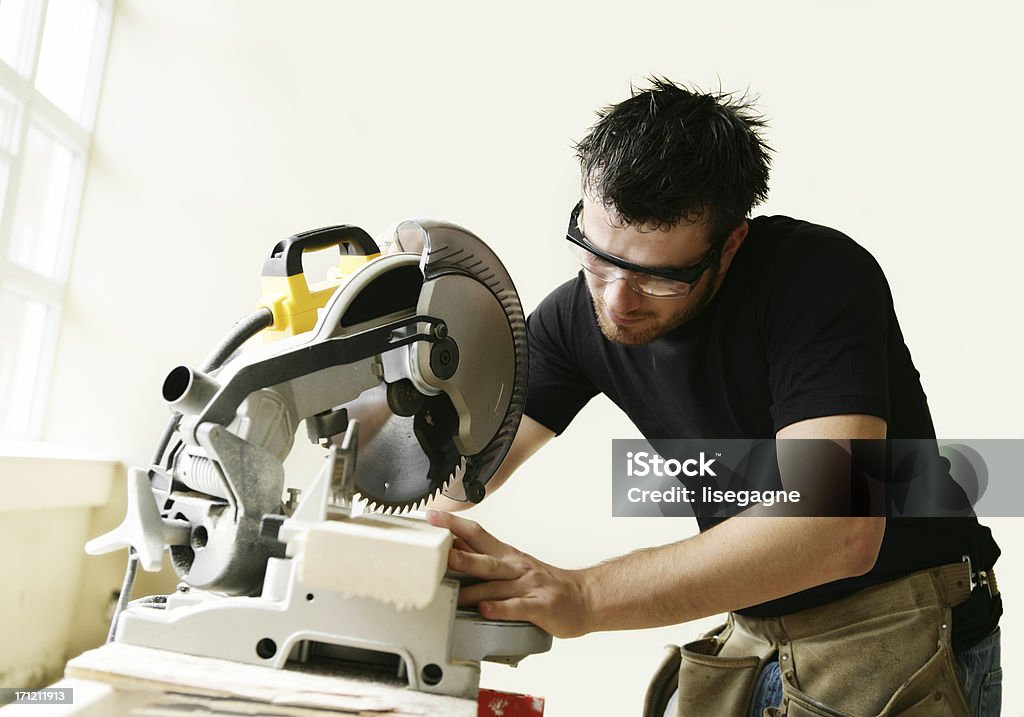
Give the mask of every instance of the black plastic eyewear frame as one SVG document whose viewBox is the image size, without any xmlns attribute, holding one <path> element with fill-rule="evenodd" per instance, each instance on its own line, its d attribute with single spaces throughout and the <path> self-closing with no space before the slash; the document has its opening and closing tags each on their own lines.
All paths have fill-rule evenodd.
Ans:
<svg viewBox="0 0 1024 717">
<path fill-rule="evenodd" d="M 703 259 L 696 264 L 678 269 L 665 270 L 652 268 L 634 264 L 604 252 L 589 242 L 579 226 L 578 219 L 583 206 L 582 198 L 574 208 L 571 215 L 566 236 L 567 240 L 611 264 L 625 270 L 694 285 L 703 274 L 717 260 L 725 239 L 715 242 Z"/>
</svg>

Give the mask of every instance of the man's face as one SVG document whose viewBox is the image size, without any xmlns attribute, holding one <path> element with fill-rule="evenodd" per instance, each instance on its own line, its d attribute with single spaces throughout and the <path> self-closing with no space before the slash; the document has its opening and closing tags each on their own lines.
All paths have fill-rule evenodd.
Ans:
<svg viewBox="0 0 1024 717">
<path fill-rule="evenodd" d="M 624 280 L 603 281 L 589 272 L 584 272 L 592 298 L 597 321 L 605 337 L 614 342 L 626 345 L 645 344 L 683 324 L 701 312 L 708 304 L 720 286 L 731 260 L 746 234 L 746 223 L 735 230 L 723 247 L 722 257 L 706 270 L 692 286 L 689 295 L 677 298 L 653 298 L 638 293 Z M 645 227 L 624 226 L 609 214 L 601 202 L 585 196 L 580 221 L 584 237 L 597 248 L 630 263 L 655 269 L 677 269 L 698 264 L 711 248 L 707 226 L 701 223 L 691 224 L 683 222 L 666 231 Z"/>
</svg>

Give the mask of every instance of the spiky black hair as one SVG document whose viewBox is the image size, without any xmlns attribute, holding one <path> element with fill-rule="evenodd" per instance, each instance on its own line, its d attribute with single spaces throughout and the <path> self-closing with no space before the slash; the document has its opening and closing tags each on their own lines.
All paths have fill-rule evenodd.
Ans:
<svg viewBox="0 0 1024 717">
<path fill-rule="evenodd" d="M 649 89 L 632 88 L 632 97 L 598 111 L 599 120 L 575 147 L 581 163 L 584 189 L 626 225 L 652 225 L 663 230 L 684 221 L 709 223 L 711 241 L 724 237 L 749 214 L 754 206 L 767 198 L 771 149 L 761 135 L 767 123 L 746 97 L 723 92 L 707 93 L 652 76 Z"/>
</svg>

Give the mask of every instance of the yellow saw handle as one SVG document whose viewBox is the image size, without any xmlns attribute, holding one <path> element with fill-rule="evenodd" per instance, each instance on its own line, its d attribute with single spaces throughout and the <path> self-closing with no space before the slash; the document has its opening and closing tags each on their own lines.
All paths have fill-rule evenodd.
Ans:
<svg viewBox="0 0 1024 717">
<path fill-rule="evenodd" d="M 294 235 L 277 243 L 264 263 L 262 274 L 263 295 L 257 306 L 268 308 L 273 313 L 274 323 L 263 332 L 265 342 L 270 342 L 309 331 L 315 326 L 319 309 L 323 307 L 339 285 L 358 268 L 380 256 L 380 249 L 366 231 L 351 225 L 339 225 L 309 231 Z M 340 256 L 338 264 L 329 270 L 327 280 L 313 285 L 307 283 L 302 264 L 302 253 L 338 246 Z"/>
</svg>

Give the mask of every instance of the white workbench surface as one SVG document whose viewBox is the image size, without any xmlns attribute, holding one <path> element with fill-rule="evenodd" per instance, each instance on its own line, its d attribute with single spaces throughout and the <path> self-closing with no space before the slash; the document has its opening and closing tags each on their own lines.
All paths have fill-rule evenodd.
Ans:
<svg viewBox="0 0 1024 717">
<path fill-rule="evenodd" d="M 114 643 L 84 654 L 68 663 L 65 679 L 52 686 L 74 689 L 74 704 L 13 704 L 2 708 L 2 717 L 162 717 L 258 715 L 262 717 L 322 717 L 326 714 L 373 715 L 383 717 L 419 717 L 425 715 L 476 717 L 476 701 L 414 691 L 397 684 L 381 682 L 362 677 L 319 674 L 246 665 Z"/>
</svg>

